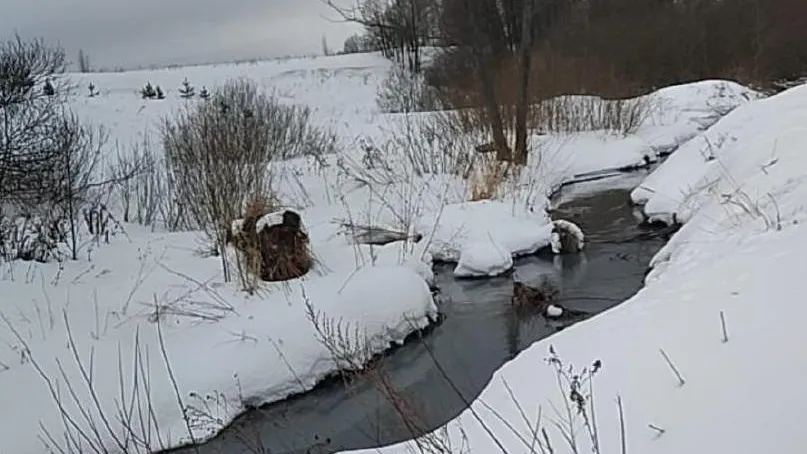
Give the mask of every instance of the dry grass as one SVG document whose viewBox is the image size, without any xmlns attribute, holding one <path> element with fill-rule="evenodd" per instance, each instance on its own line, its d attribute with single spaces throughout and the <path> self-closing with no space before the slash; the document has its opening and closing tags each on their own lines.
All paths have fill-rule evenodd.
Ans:
<svg viewBox="0 0 807 454">
<path fill-rule="evenodd" d="M 259 286 L 259 279 L 261 275 L 262 257 L 257 233 L 255 227 L 257 220 L 272 211 L 275 205 L 273 198 L 259 194 L 247 201 L 240 227 L 237 231 L 229 230 L 228 243 L 235 245 L 237 271 L 244 290 L 251 294 L 255 292 Z"/>
<path fill-rule="evenodd" d="M 307 273 L 314 264 L 307 236 L 302 229 L 302 223 L 298 214 L 288 210 L 283 213 L 283 223 L 269 226 L 258 226 L 259 219 L 274 212 L 272 208 L 276 206 L 270 197 L 256 196 L 247 204 L 244 217 L 230 230 L 227 241 L 235 247 L 239 272 L 246 291 L 253 292 L 257 289 L 260 281 L 283 281 L 299 277 Z"/>
<path fill-rule="evenodd" d="M 275 210 L 277 203 L 274 197 L 261 194 L 257 194 L 252 198 L 247 201 L 244 211 L 244 219 L 254 219 L 256 220 L 265 215 Z"/>
<path fill-rule="evenodd" d="M 511 174 L 508 164 L 496 161 L 494 153 L 487 153 L 478 157 L 467 181 L 469 196 L 470 201 L 492 200 L 501 193 L 502 186 Z"/>
</svg>

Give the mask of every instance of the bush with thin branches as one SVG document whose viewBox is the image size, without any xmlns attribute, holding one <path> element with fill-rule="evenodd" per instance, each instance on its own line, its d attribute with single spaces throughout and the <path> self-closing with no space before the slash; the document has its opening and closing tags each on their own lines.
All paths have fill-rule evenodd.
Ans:
<svg viewBox="0 0 807 454">
<path fill-rule="evenodd" d="M 220 87 L 207 102 L 187 106 L 172 119 L 166 119 L 162 126 L 162 138 L 168 170 L 173 179 L 176 199 L 186 212 L 191 226 L 203 230 L 222 258 L 222 263 L 226 281 L 231 278 L 226 256 L 226 239 L 233 222 L 241 217 L 249 200 L 257 195 L 272 196 L 272 161 L 307 156 L 318 158 L 335 150 L 335 135 L 311 125 L 309 108 L 282 105 L 273 95 L 263 93 L 254 82 L 246 80 L 232 80 Z"/>
<path fill-rule="evenodd" d="M 110 182 L 98 179 L 98 165 L 106 137 L 104 130 L 86 125 L 67 107 L 67 98 L 72 88 L 67 79 L 61 76 L 65 69 L 65 53 L 60 47 L 48 45 L 43 40 L 25 40 L 17 35 L 11 39 L 0 42 L 0 217 L 9 217 L 8 225 L 19 225 L 19 220 L 43 219 L 38 225 L 51 226 L 68 224 L 71 255 L 76 260 L 78 251 L 77 230 L 77 217 L 84 205 L 95 203 L 98 193 Z M 60 230 L 46 233 L 50 238 L 63 238 L 65 232 Z M 54 244 L 40 237 L 36 244 Z M 37 253 L 37 257 L 47 257 L 52 254 Z M 10 251 L 9 245 L 0 245 Z"/>
</svg>

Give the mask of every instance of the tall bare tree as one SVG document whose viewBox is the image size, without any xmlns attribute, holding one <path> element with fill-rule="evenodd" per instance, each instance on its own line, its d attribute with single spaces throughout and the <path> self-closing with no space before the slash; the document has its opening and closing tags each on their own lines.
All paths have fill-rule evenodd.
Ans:
<svg viewBox="0 0 807 454">
<path fill-rule="evenodd" d="M 424 45 L 432 44 L 440 38 L 437 32 L 437 19 L 439 15 L 439 2 L 435 0 L 360 0 L 354 7 L 348 8 L 337 5 L 333 0 L 321 0 L 336 11 L 343 20 L 364 26 L 366 37 L 372 42 L 372 47 L 380 49 L 384 56 L 406 66 L 410 71 L 420 72 L 422 68 L 422 49 Z"/>
<path fill-rule="evenodd" d="M 88 73 L 92 71 L 90 63 L 89 56 L 85 53 L 83 49 L 80 49 L 78 53 L 78 63 L 79 71 L 83 73 Z"/>
<path fill-rule="evenodd" d="M 554 19 L 565 6 L 564 0 L 442 0 L 441 32 L 446 42 L 451 42 L 454 47 L 448 52 L 454 52 L 472 64 L 478 85 L 481 102 L 499 160 L 525 165 L 528 157 L 527 141 L 528 133 L 527 115 L 530 103 L 530 79 L 532 72 L 532 55 L 536 43 L 547 35 Z M 499 78 L 503 64 L 514 61 L 517 81 L 515 99 L 504 99 L 498 90 L 502 84 Z M 508 133 L 511 129 L 515 138 L 512 147 L 508 142 Z"/>
</svg>

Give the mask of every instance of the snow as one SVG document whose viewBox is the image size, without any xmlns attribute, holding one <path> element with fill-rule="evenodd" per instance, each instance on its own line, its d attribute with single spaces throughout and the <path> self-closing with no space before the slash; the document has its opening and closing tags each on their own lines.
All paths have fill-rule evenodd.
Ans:
<svg viewBox="0 0 807 454">
<path fill-rule="evenodd" d="M 545 212 L 531 213 L 523 209 L 519 210 L 508 204 L 500 201 L 485 200 L 473 202 L 456 203 L 442 207 L 439 211 L 423 215 L 415 222 L 415 230 L 427 236 L 434 259 L 443 261 L 464 262 L 469 268 L 463 267 L 466 272 L 476 268 L 473 264 L 499 258 L 480 269 L 484 276 L 488 274 L 487 268 L 500 268 L 507 262 L 512 266 L 512 257 L 532 253 L 549 244 L 551 226 Z M 474 258 L 464 258 L 466 253 L 475 254 Z"/>
<path fill-rule="evenodd" d="M 493 277 L 504 273 L 510 270 L 513 265 L 513 254 L 502 246 L 494 239 L 490 238 L 489 240 L 477 243 L 470 243 L 466 244 L 460 254 L 460 258 L 454 271 L 455 277 L 477 277 L 484 276 Z"/>
<path fill-rule="evenodd" d="M 112 433 L 121 437 L 121 405 L 149 404 L 154 420 L 136 421 L 153 441 L 151 448 L 175 446 L 190 439 L 178 398 L 192 415 L 191 433 L 196 441 L 210 437 L 249 406 L 275 401 L 306 390 L 345 364 L 332 359 L 309 316 L 320 314 L 320 321 L 338 320 L 358 350 L 358 360 L 363 361 L 429 323 L 437 311 L 428 286 L 433 284 L 432 260 L 457 261 L 457 276 L 492 276 L 509 270 L 514 258 L 550 245 L 552 224 L 546 213 L 550 193 L 580 174 L 640 164 L 657 159 L 658 151 L 694 136 L 715 118 L 715 103 L 726 109 L 747 103 L 754 93 L 732 83 L 713 81 L 667 88 L 647 96 L 661 107 L 631 136 L 597 132 L 532 137 L 532 160 L 517 179 L 506 182 L 494 200 L 469 201 L 468 183 L 444 170 L 419 173 L 402 153 L 399 131 L 433 114 L 383 115 L 375 105 L 376 92 L 391 64 L 376 53 L 322 58 L 289 59 L 238 65 L 219 65 L 118 73 L 71 74 L 79 87 L 94 83 L 101 94 L 90 99 L 79 91 L 72 102 L 78 114 L 107 129 L 111 144 L 120 143 L 120 154 L 147 138 L 157 147 L 156 129 L 162 119 L 195 100 L 181 100 L 174 91 L 186 77 L 196 87 L 212 90 L 229 78 L 250 77 L 285 103 L 311 106 L 314 123 L 334 129 L 341 152 L 321 164 L 299 159 L 273 164 L 279 200 L 300 214 L 308 232 L 317 266 L 302 279 L 262 285 L 253 296 L 243 291 L 237 282 L 224 283 L 219 257 L 210 257 L 198 232 L 170 233 L 157 226 L 124 225 L 124 233 L 112 237 L 109 245 L 83 237 L 79 260 L 60 263 L 0 263 L 0 403 L 0 453 L 42 453 L 42 427 L 62 441 L 64 423 L 44 381 L 33 366 L 33 360 L 49 378 L 82 431 L 90 425 L 77 407 L 89 410 L 104 444 L 114 445 Z M 341 222 L 384 227 L 424 236 L 420 244 L 359 245 L 341 233 Z M 377 144 L 387 167 L 363 165 L 363 140 Z M 168 97 L 160 101 L 143 101 L 136 92 L 147 82 L 161 86 Z M 92 368 L 92 384 L 87 384 L 77 362 Z M 116 164 L 117 150 L 111 150 L 102 168 Z M 111 422 L 106 430 L 98 410 Z M 612 331 L 614 338 L 630 329 Z M 261 223 L 278 222 L 272 215 Z M 432 152 L 443 152 L 435 143 Z M 608 345 L 594 341 L 584 345 Z"/>
<path fill-rule="evenodd" d="M 0 400 L 13 403 L 21 392 L 29 395 L 23 408 L 13 408 L 15 424 L 0 425 L 3 452 L 35 452 L 39 421 L 52 430 L 60 430 L 61 422 L 49 395 L 41 390 L 41 381 L 26 358 L 31 355 L 51 378 L 59 376 L 56 360 L 62 363 L 82 402 L 90 402 L 65 343 L 67 335 L 61 312 L 66 313 L 81 358 L 94 349 L 95 389 L 108 416 L 116 414 L 115 402 L 118 394 L 117 360 L 130 364 L 136 352 L 150 352 L 152 365 L 152 398 L 163 435 L 171 433 L 170 444 L 184 441 L 187 435 L 169 383 L 156 371 L 162 368 L 155 337 L 155 318 L 159 316 L 172 366 L 182 396 L 218 394 L 220 403 L 216 409 L 218 421 L 204 421 L 194 428 L 195 439 L 205 439 L 249 406 L 274 401 L 311 388 L 340 365 L 334 363 L 307 317 L 306 301 L 327 318 L 338 320 L 346 327 L 358 328 L 362 339 L 354 339 L 375 354 L 402 340 L 414 329 L 423 328 L 437 313 L 426 281 L 408 266 L 390 264 L 396 252 L 391 248 L 378 250 L 379 264 L 356 266 L 352 257 L 355 246 L 323 243 L 311 245 L 319 265 L 302 279 L 263 286 L 254 297 L 222 282 L 218 257 L 199 258 L 195 234 L 154 235 L 130 231 L 131 243 L 119 239 L 94 251 L 92 260 L 73 267 L 68 262 L 62 271 L 58 264 L 3 266 L 2 295 L 18 295 L 13 300 L 3 296 L 4 314 L 25 339 L 26 349 L 3 327 L 1 332 L 10 349 L 0 349 L 0 362 L 11 367 L 0 374 Z M 162 306 L 159 312 L 150 304 L 157 298 Z M 124 380 L 134 379 L 131 371 L 125 370 Z M 139 347 L 133 344 L 136 332 L 140 332 Z M 363 246 L 361 252 L 369 255 L 369 247 Z"/>
<path fill-rule="evenodd" d="M 581 228 L 569 220 L 557 219 L 552 222 L 553 226 L 553 230 L 550 241 L 551 241 L 551 246 L 553 253 L 557 254 L 562 252 L 562 246 L 561 237 L 559 232 L 562 231 L 574 237 L 579 250 L 582 250 L 585 244 L 585 236 Z"/>
<path fill-rule="evenodd" d="M 562 316 L 563 312 L 563 309 L 555 305 L 550 304 L 546 309 L 546 315 L 550 317 L 558 317 Z"/>
<path fill-rule="evenodd" d="M 273 226 L 283 224 L 283 211 L 278 211 L 276 212 L 268 213 L 257 220 L 255 228 L 257 232 L 261 232 L 264 228 L 268 228 Z"/>
<path fill-rule="evenodd" d="M 801 422 L 807 396 L 798 386 L 790 386 L 787 377 L 800 377 L 807 373 L 807 357 L 803 354 L 805 306 L 802 302 L 807 287 L 802 270 L 807 247 L 807 173 L 807 153 L 807 85 L 737 108 L 662 164 L 634 194 L 652 215 L 671 219 L 674 212 L 684 225 L 655 257 L 644 288 L 623 304 L 536 343 L 498 371 L 471 408 L 433 434 L 443 443 L 465 447 L 468 452 L 592 452 L 592 442 L 572 402 L 571 417 L 566 412 L 569 390 L 552 365 L 545 362 L 554 350 L 566 370 L 573 364 L 576 371 L 601 365 L 592 382 L 595 415 L 587 404 L 589 418 L 596 417 L 598 452 L 621 452 L 622 420 L 628 452 L 655 454 L 691 452 L 802 452 L 805 438 Z M 411 441 L 375 450 L 385 454 L 409 452 L 418 447 Z M 576 449 L 572 449 L 559 428 L 573 419 Z M 545 429 L 553 449 L 536 446 L 545 441 L 540 429 Z M 619 418 L 618 398 L 624 418 Z M 537 426 L 540 440 L 532 436 Z M 713 160 L 701 158 L 708 151 Z"/>
</svg>

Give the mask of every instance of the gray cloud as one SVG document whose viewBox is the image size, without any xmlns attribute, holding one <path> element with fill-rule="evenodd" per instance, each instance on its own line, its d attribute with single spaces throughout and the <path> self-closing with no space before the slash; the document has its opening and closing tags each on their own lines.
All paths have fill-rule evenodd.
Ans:
<svg viewBox="0 0 807 454">
<path fill-rule="evenodd" d="M 345 37 L 357 30 L 355 25 L 331 22 L 336 15 L 318 0 L 20 0 L 0 0 L 0 37 L 5 38 L 17 31 L 25 37 L 41 37 L 61 44 L 73 60 L 79 49 L 85 49 L 94 66 L 131 68 L 140 66 L 220 61 L 312 53 L 320 52 L 322 36 L 326 36 L 331 47 L 339 49 Z"/>
</svg>

